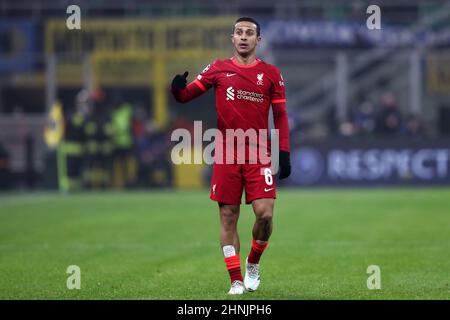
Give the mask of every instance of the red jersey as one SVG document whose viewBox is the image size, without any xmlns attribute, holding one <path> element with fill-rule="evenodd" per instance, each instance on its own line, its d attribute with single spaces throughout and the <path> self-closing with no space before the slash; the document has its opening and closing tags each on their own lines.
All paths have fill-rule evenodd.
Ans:
<svg viewBox="0 0 450 320">
<path fill-rule="evenodd" d="M 254 129 L 259 134 L 259 130 L 264 129 L 269 133 L 268 128 L 269 111 L 272 104 L 275 128 L 279 130 L 279 138 L 280 150 L 289 151 L 289 131 L 285 105 L 286 101 L 284 81 L 278 68 L 259 59 L 249 65 L 241 65 L 233 58 L 223 60 L 216 60 L 210 64 L 183 90 L 174 92 L 175 98 L 181 102 L 186 102 L 206 91 L 214 86 L 216 101 L 216 109 L 218 117 L 217 127 L 225 139 L 227 129 L 242 130 Z"/>
</svg>

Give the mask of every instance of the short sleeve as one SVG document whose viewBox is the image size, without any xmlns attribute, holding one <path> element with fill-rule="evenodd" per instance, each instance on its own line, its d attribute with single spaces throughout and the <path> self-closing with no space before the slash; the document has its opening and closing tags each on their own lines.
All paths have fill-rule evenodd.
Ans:
<svg viewBox="0 0 450 320">
<path fill-rule="evenodd" d="M 284 80 L 280 71 L 276 68 L 274 68 L 273 77 L 273 83 L 271 91 L 271 102 L 272 104 L 277 103 L 284 103 L 286 102 L 285 89 Z"/>
</svg>

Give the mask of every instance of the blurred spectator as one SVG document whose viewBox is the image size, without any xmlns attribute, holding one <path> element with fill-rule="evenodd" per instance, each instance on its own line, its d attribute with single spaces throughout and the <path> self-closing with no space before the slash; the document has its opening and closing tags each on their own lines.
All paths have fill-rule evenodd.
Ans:
<svg viewBox="0 0 450 320">
<path fill-rule="evenodd" d="M 62 145 L 63 153 L 65 157 L 65 161 L 67 180 L 62 179 L 62 188 L 67 191 L 72 191 L 80 189 L 82 185 L 83 173 L 83 162 L 85 155 L 85 125 L 86 117 L 89 113 L 89 92 L 83 88 L 76 96 L 74 108 L 70 107 L 66 108 L 66 113 L 64 116 L 64 140 Z"/>
<path fill-rule="evenodd" d="M 145 124 L 145 134 L 137 142 L 139 165 L 139 183 L 141 186 L 162 187 L 169 187 L 172 181 L 171 174 L 171 163 L 168 158 L 170 145 L 168 134 L 164 131 L 159 129 L 153 122 L 150 121 Z"/>
<path fill-rule="evenodd" d="M 109 185 L 110 177 L 110 166 L 113 146 L 111 141 L 112 129 L 112 125 L 110 120 L 105 92 L 99 88 L 89 93 L 89 99 L 92 103 L 92 112 L 88 115 L 84 126 L 86 146 L 86 163 L 85 174 L 86 186 L 94 189 L 105 188 Z"/>
<path fill-rule="evenodd" d="M 339 132 L 341 136 L 346 137 L 350 137 L 354 135 L 356 131 L 356 129 L 354 125 L 351 121 L 343 121 L 339 126 Z"/>
<path fill-rule="evenodd" d="M 355 129 L 356 134 L 363 135 L 371 134 L 375 131 L 376 119 L 375 111 L 374 107 L 372 103 L 368 101 L 364 101 L 354 110 L 352 114 L 352 118 Z"/>
<path fill-rule="evenodd" d="M 138 144 L 139 144 L 142 139 L 145 139 L 146 129 L 146 122 L 147 116 L 144 105 L 136 105 L 135 112 L 132 125 L 133 137 L 137 145 Z"/>
<path fill-rule="evenodd" d="M 114 154 L 113 177 L 113 187 L 120 189 L 127 188 L 135 186 L 137 175 L 137 166 L 136 159 L 133 153 L 134 144 L 133 137 L 133 105 L 127 102 L 125 102 L 117 106 L 112 115 L 113 127 Z"/>
<path fill-rule="evenodd" d="M 177 129 L 179 128 L 183 128 L 189 131 L 190 135 L 193 136 L 194 134 L 194 123 L 184 116 L 180 115 L 175 117 L 168 129 L 168 132 L 172 132 Z"/>
<path fill-rule="evenodd" d="M 409 138 L 414 140 L 426 138 L 426 132 L 422 122 L 416 115 L 410 115 L 407 119 L 405 127 L 405 135 Z"/>
<path fill-rule="evenodd" d="M 376 132 L 382 134 L 386 135 L 386 134 L 390 135 L 400 133 L 401 128 L 402 124 L 402 119 L 400 111 L 399 112 L 395 94 L 388 92 L 383 94 L 381 98 L 379 112 L 377 116 L 376 125 Z"/>
</svg>

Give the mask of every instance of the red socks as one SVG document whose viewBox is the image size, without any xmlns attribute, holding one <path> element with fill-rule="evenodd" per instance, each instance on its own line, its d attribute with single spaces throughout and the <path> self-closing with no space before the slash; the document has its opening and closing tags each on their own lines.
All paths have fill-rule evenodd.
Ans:
<svg viewBox="0 0 450 320">
<path fill-rule="evenodd" d="M 231 282 L 232 283 L 236 280 L 243 281 L 243 278 L 241 272 L 240 263 L 240 259 L 239 255 L 235 255 L 228 257 L 224 258 L 229 274 L 230 274 Z"/>
<path fill-rule="evenodd" d="M 248 263 L 257 264 L 259 263 L 260 258 L 262 254 L 266 248 L 268 244 L 268 242 L 267 242 L 264 244 L 259 244 L 254 238 L 252 241 L 252 245 L 250 253 L 248 257 Z"/>
<path fill-rule="evenodd" d="M 243 281 L 243 278 L 241 272 L 240 262 L 240 258 L 239 254 L 224 258 L 225 263 L 230 276 L 231 282 L 232 283 L 237 280 Z M 257 264 L 259 263 L 262 254 L 268 245 L 268 241 L 264 244 L 260 244 L 254 239 L 253 239 L 250 253 L 248 257 L 248 263 Z"/>
</svg>

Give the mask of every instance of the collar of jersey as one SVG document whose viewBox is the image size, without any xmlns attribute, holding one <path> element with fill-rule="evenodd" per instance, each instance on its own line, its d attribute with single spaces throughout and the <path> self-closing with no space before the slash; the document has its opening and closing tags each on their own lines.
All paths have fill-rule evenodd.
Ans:
<svg viewBox="0 0 450 320">
<path fill-rule="evenodd" d="M 251 68 L 257 65 L 261 60 L 256 58 L 254 62 L 252 64 L 248 65 L 244 65 L 237 62 L 234 58 L 235 57 L 231 57 L 230 59 L 234 65 L 235 65 L 241 68 Z"/>
</svg>

